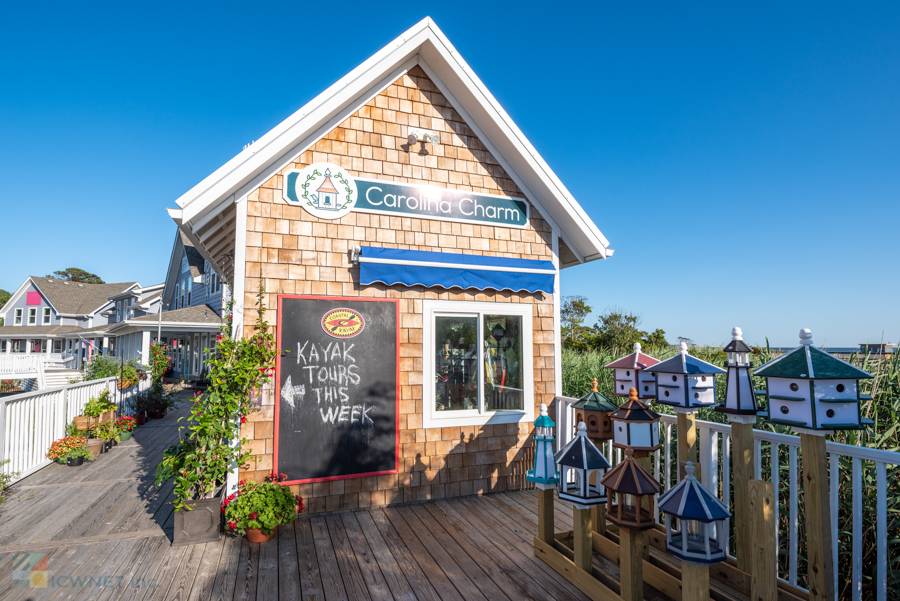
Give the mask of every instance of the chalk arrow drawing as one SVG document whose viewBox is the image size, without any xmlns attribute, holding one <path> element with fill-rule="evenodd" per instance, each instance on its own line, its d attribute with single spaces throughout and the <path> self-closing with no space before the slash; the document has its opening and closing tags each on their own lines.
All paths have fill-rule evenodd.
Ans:
<svg viewBox="0 0 900 601">
<path fill-rule="evenodd" d="M 294 386 L 292 384 L 290 375 L 289 374 L 282 388 L 281 393 L 281 398 L 290 405 L 291 409 L 295 409 L 295 399 L 298 397 L 302 398 L 305 394 L 305 385 L 300 385 Z"/>
</svg>

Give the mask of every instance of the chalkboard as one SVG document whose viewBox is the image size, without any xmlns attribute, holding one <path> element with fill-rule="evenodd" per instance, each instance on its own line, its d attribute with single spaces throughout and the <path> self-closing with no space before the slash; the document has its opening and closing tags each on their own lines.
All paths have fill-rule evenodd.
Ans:
<svg viewBox="0 0 900 601">
<path fill-rule="evenodd" d="M 286 474 L 290 483 L 323 481 L 398 472 L 398 302 L 394 300 L 362 300 L 356 298 L 279 295 L 277 320 L 278 346 L 275 424 L 275 471 Z"/>
</svg>

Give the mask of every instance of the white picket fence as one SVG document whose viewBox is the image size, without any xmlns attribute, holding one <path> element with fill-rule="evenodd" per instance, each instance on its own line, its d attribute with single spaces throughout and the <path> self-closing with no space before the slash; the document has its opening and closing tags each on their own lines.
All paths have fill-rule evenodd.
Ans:
<svg viewBox="0 0 900 601">
<path fill-rule="evenodd" d="M 862 596 L 863 577 L 872 577 L 877 601 L 886 601 L 889 584 L 887 580 L 888 548 L 888 472 L 895 478 L 900 472 L 892 469 L 900 464 L 900 453 L 831 442 L 826 442 L 830 465 L 830 485 L 833 550 L 834 565 L 839 568 L 838 551 L 841 533 L 838 522 L 839 486 L 849 468 L 852 490 L 852 520 L 850 534 L 852 552 L 851 563 L 852 601 L 859 601 Z M 801 486 L 798 459 L 800 448 L 800 437 L 754 429 L 756 479 L 764 479 L 774 484 L 776 503 L 776 524 L 780 515 L 787 515 L 787 542 L 776 533 L 778 548 L 787 550 L 787 570 L 779 569 L 779 578 L 798 587 L 799 547 L 798 534 L 799 530 L 798 491 Z M 731 469 L 731 425 L 696 420 L 702 483 L 732 510 Z M 653 454 L 653 471 L 664 491 L 676 484 L 678 460 L 676 439 L 677 421 L 676 415 L 662 415 L 660 443 L 664 446 Z M 876 573 L 863 574 L 863 511 L 875 516 L 877 554 Z M 559 448 L 572 438 L 574 431 L 574 412 L 569 404 L 569 411 L 557 412 Z M 876 485 L 875 498 L 863 503 L 863 472 L 874 467 Z M 607 443 L 602 449 L 613 466 L 622 460 L 622 451 Z M 778 456 L 783 446 L 788 451 L 788 470 L 779 470 Z M 763 459 L 770 460 L 773 455 L 776 459 L 769 462 L 772 468 L 765 476 L 761 472 Z M 663 524 L 664 516 L 654 507 L 656 522 Z M 779 491 L 788 490 L 786 502 L 780 500 Z M 835 590 L 838 595 L 838 573 L 835 569 Z M 560 397 L 571 405 L 577 399 Z M 889 586 L 898 587 L 900 583 L 892 582 Z"/>
<path fill-rule="evenodd" d="M 149 379 L 127 389 L 117 390 L 117 377 L 111 377 L 3 397 L 0 397 L 0 463 L 7 460 L 0 468 L 3 473 L 18 472 L 18 480 L 52 463 L 45 455 L 52 442 L 64 437 L 66 427 L 74 417 L 80 414 L 88 400 L 96 397 L 104 390 L 110 390 L 112 400 L 120 404 L 120 412 L 124 412 L 128 405 L 127 400 L 149 388 Z"/>
</svg>

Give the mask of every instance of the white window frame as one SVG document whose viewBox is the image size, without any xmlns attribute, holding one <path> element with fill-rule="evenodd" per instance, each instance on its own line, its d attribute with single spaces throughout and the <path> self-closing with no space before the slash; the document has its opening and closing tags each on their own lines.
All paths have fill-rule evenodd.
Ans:
<svg viewBox="0 0 900 601">
<path fill-rule="evenodd" d="M 27 325 L 37 325 L 37 307 L 31 307 L 28 311 L 28 320 Z"/>
<path fill-rule="evenodd" d="M 43 310 L 42 321 L 42 325 L 45 325 L 50 324 L 51 320 L 51 311 L 49 307 L 44 307 Z"/>
<path fill-rule="evenodd" d="M 19 326 L 23 325 L 23 308 L 16 308 L 14 315 L 14 325 Z"/>
<path fill-rule="evenodd" d="M 423 428 L 433 428 L 495 424 L 528 423 L 534 421 L 533 351 L 533 327 L 532 323 L 533 305 L 525 303 L 503 303 L 423 300 Z M 483 314 L 518 316 L 522 318 L 523 410 L 506 410 L 481 413 L 477 410 L 437 411 L 435 407 L 435 316 L 477 316 L 479 332 L 483 326 Z M 479 360 L 479 400 L 483 394 L 483 361 Z"/>
</svg>

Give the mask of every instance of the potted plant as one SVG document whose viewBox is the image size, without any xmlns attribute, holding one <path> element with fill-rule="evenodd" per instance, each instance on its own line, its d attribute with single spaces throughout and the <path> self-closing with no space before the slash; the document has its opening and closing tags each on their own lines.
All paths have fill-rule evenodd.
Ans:
<svg viewBox="0 0 900 601">
<path fill-rule="evenodd" d="M 84 459 L 93 460 L 93 455 L 87 450 L 86 445 L 87 439 L 82 436 L 68 436 L 53 442 L 46 454 L 46 457 L 61 464 L 67 464 L 71 466 L 77 466 L 82 464 Z"/>
<path fill-rule="evenodd" d="M 287 477 L 283 474 L 279 477 L 273 474 L 262 483 L 241 480 L 237 493 L 228 496 L 221 506 L 228 529 L 245 536 L 250 543 L 264 543 L 274 538 L 276 529 L 279 525 L 293 522 L 296 518 L 297 513 L 303 510 L 303 500 L 280 483 Z"/>
<path fill-rule="evenodd" d="M 173 545 L 177 546 L 219 540 L 222 528 L 221 495 L 228 475 L 238 466 L 245 465 L 250 454 L 245 448 L 246 440 L 240 438 L 240 425 L 249 413 L 251 393 L 268 382 L 274 366 L 275 350 L 274 338 L 265 319 L 262 287 L 258 296 L 255 332 L 251 337 L 235 340 L 231 334 L 233 298 L 226 305 L 226 315 L 214 355 L 209 359 L 210 373 L 210 386 L 204 395 L 196 397 L 189 416 L 178 420 L 186 420 L 186 427 L 181 427 L 181 441 L 166 450 L 156 472 L 156 486 L 170 479 L 174 480 L 175 523 Z"/>
<path fill-rule="evenodd" d="M 115 423 L 119 430 L 119 441 L 122 442 L 129 440 L 132 435 L 132 431 L 138 427 L 138 423 L 136 419 L 130 416 L 121 416 Z"/>
<path fill-rule="evenodd" d="M 114 422 L 108 422 L 100 425 L 93 431 L 94 438 L 98 438 L 104 442 L 104 449 L 100 453 L 107 452 L 113 445 L 114 440 L 118 433 L 118 430 Z"/>
</svg>

